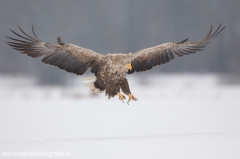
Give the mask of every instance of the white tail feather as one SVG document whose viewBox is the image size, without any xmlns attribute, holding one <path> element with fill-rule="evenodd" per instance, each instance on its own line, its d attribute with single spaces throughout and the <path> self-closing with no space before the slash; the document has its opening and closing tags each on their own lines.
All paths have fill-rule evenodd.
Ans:
<svg viewBox="0 0 240 159">
<path fill-rule="evenodd" d="M 94 82 L 96 81 L 96 77 L 90 77 L 88 78 L 82 78 L 83 82 L 85 83 L 87 87 L 90 87 L 90 90 L 96 92 L 100 93 L 105 91 L 100 91 L 99 89 L 94 86 Z"/>
</svg>

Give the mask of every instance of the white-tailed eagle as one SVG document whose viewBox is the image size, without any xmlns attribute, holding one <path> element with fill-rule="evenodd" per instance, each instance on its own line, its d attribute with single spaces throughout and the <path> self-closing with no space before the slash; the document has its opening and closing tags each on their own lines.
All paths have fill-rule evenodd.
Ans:
<svg viewBox="0 0 240 159">
<path fill-rule="evenodd" d="M 131 74 L 135 72 L 140 72 L 148 70 L 158 65 L 164 64 L 175 58 L 175 56 L 181 57 L 184 55 L 188 55 L 204 49 L 211 41 L 213 39 L 219 36 L 222 31 L 225 27 L 221 28 L 221 23 L 215 31 L 212 31 L 212 26 L 207 36 L 200 40 L 192 42 L 187 42 L 188 38 L 179 42 L 171 42 L 148 48 L 132 53 L 127 54 L 121 53 L 110 54 L 103 55 L 88 49 L 80 47 L 76 45 L 62 42 L 60 38 L 57 38 L 57 43 L 54 44 L 45 42 L 39 39 L 34 32 L 33 27 L 32 30 L 34 37 L 32 37 L 27 34 L 18 26 L 23 35 L 19 34 L 10 29 L 15 34 L 21 38 L 19 39 L 9 37 L 5 37 L 13 41 L 7 42 L 7 44 L 22 53 L 35 58 L 43 56 L 42 62 L 59 67 L 59 68 L 78 75 L 82 75 L 89 67 L 96 77 L 85 79 L 88 86 L 94 91 L 104 92 L 110 98 L 117 95 L 121 101 L 125 101 L 125 96 L 120 92 L 120 88 L 128 97 L 128 103 L 132 100 L 136 101 L 137 99 L 131 92 L 126 78 L 126 74 Z"/>
</svg>

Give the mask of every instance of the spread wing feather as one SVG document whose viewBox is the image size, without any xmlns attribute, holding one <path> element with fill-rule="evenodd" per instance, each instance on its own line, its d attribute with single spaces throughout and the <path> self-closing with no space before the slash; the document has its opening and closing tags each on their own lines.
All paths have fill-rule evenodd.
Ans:
<svg viewBox="0 0 240 159">
<path fill-rule="evenodd" d="M 10 29 L 14 34 L 21 38 L 22 39 L 17 39 L 9 37 L 5 37 L 13 41 L 7 42 L 8 46 L 9 44 L 14 49 L 19 51 L 23 54 L 25 54 L 34 58 L 44 56 L 44 57 L 41 62 L 59 67 L 59 68 L 78 75 L 82 75 L 88 68 L 95 68 L 91 70 L 94 74 L 95 73 L 99 70 L 97 68 L 103 59 L 103 55 L 88 49 L 83 48 L 72 44 L 64 44 L 61 40 L 59 36 L 58 40 L 58 44 L 53 44 L 41 41 L 36 35 L 32 26 L 32 31 L 35 38 L 30 36 L 27 34 L 18 26 L 23 35 L 21 35 L 17 33 Z"/>
<path fill-rule="evenodd" d="M 220 36 L 222 31 L 225 27 L 221 28 L 221 23 L 218 28 L 213 32 L 212 31 L 212 25 L 209 32 L 206 37 L 201 40 L 200 40 L 193 42 L 187 42 L 188 39 L 186 39 L 176 43 L 170 42 L 171 43 L 166 43 L 153 47 L 141 50 L 132 54 L 131 65 L 132 63 L 132 70 L 129 70 L 128 73 L 131 74 L 135 72 L 139 72 L 144 71 L 151 69 L 155 66 L 159 65 L 164 64 L 175 58 L 175 56 L 181 57 L 184 55 L 188 55 L 204 49 L 210 42 L 211 44 L 211 40 L 219 36 Z"/>
</svg>

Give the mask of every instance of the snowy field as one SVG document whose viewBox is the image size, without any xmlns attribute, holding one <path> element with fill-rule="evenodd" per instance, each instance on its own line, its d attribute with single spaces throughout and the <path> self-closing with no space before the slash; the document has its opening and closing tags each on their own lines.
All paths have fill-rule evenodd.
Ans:
<svg viewBox="0 0 240 159">
<path fill-rule="evenodd" d="M 92 94 L 79 78 L 74 79 L 69 87 L 45 87 L 35 86 L 34 80 L 22 77 L 0 77 L 0 158 L 28 158 L 26 157 L 4 157 L 2 152 L 45 152 L 49 154 L 51 152 L 67 152 L 71 154 L 70 158 L 83 159 L 182 159 L 240 159 L 240 85 L 228 85 L 220 84 L 218 76 L 209 74 L 205 75 L 192 75 L 186 74 L 180 75 L 169 74 L 165 75 L 146 77 L 128 76 L 132 93 L 138 98 L 137 102 L 130 102 L 130 105 L 120 102 L 117 97 L 108 101 L 104 94 Z M 34 158 L 47 158 L 46 156 L 38 157 Z"/>
</svg>

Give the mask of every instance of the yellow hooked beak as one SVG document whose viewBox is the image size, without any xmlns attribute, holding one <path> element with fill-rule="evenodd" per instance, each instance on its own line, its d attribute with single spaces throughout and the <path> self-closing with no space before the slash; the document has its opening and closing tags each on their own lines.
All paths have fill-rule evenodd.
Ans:
<svg viewBox="0 0 240 159">
<path fill-rule="evenodd" d="M 133 65 L 129 64 L 124 65 L 129 69 L 132 70 L 132 66 Z"/>
</svg>

